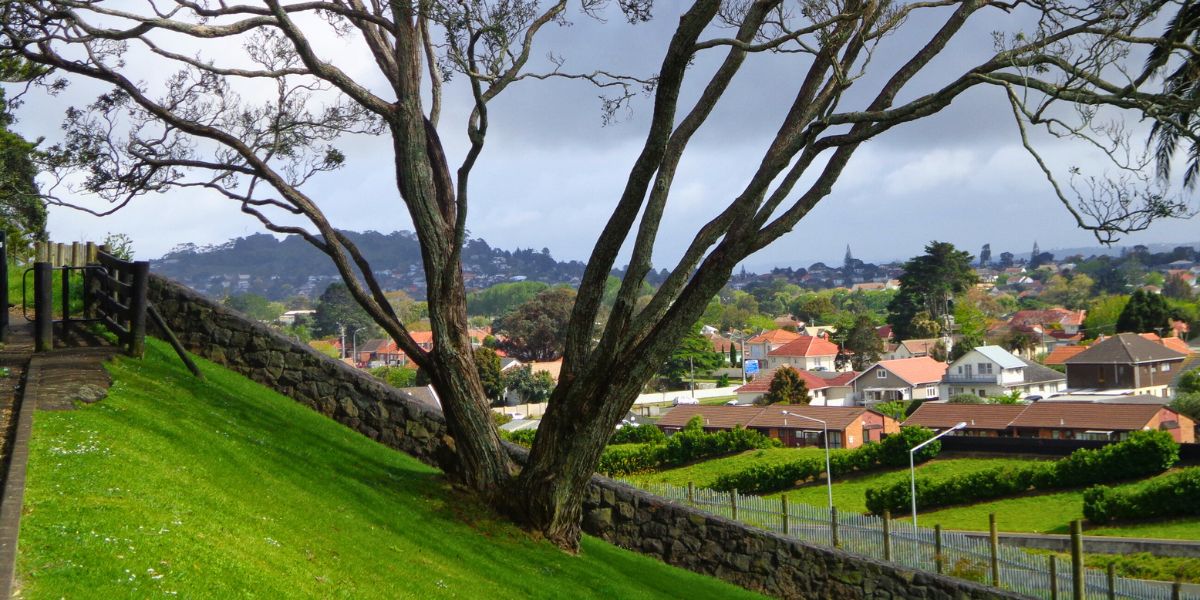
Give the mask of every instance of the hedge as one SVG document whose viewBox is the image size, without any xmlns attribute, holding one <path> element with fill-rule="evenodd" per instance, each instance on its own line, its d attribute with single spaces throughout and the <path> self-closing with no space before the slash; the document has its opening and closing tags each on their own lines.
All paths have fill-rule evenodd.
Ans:
<svg viewBox="0 0 1200 600">
<path fill-rule="evenodd" d="M 818 456 L 778 465 L 755 465 L 738 472 L 719 476 L 709 488 L 726 491 L 733 489 L 749 493 L 767 493 L 791 488 L 798 484 L 815 479 L 825 472 L 825 456 Z M 920 427 L 903 427 L 899 433 L 885 437 L 882 442 L 865 444 L 857 449 L 831 453 L 830 460 L 831 476 L 838 476 L 857 471 L 864 471 L 884 467 L 895 467 L 908 464 L 908 449 L 934 436 L 931 430 Z M 919 451 L 915 458 L 919 462 L 923 462 L 937 455 L 940 450 L 940 441 L 935 441 Z"/>
<path fill-rule="evenodd" d="M 610 445 L 618 444 L 639 443 L 660 443 L 666 441 L 666 436 L 661 429 L 652 424 L 644 424 L 635 426 L 629 425 L 624 426 L 614 432 L 609 441 Z"/>
<path fill-rule="evenodd" d="M 939 480 L 918 476 L 916 483 L 918 503 L 925 509 L 975 502 L 1023 493 L 1028 491 L 1076 487 L 1112 481 L 1142 477 L 1163 472 L 1172 466 L 1179 459 L 1179 446 L 1166 431 L 1136 431 L 1127 440 L 1095 449 L 1079 449 L 1059 461 L 1034 463 L 1017 467 L 1005 466 L 958 475 Z M 880 514 L 885 510 L 902 511 L 911 505 L 910 481 L 898 481 L 890 485 L 866 490 L 866 506 L 871 513 Z"/>
<path fill-rule="evenodd" d="M 1100 524 L 1118 520 L 1200 515 L 1200 502 L 1195 501 L 1200 495 L 1200 467 L 1193 467 L 1158 478 L 1136 488 L 1125 490 L 1119 490 L 1103 485 L 1090 488 L 1083 493 L 1083 515 L 1092 523 Z"/>
<path fill-rule="evenodd" d="M 698 460 L 755 449 L 775 447 L 780 443 L 756 431 L 737 427 L 733 429 L 708 433 L 703 431 L 703 418 L 697 415 L 680 431 L 666 438 L 665 442 L 645 445 L 639 448 L 609 448 L 602 454 L 597 470 L 608 476 L 620 476 L 657 469 L 678 466 Z"/>
</svg>

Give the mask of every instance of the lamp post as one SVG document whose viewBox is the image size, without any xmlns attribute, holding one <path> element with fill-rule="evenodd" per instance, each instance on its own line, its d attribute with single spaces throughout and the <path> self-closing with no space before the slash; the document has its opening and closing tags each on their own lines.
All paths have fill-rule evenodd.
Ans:
<svg viewBox="0 0 1200 600">
<path fill-rule="evenodd" d="M 357 349 L 357 335 L 362 331 L 362 327 L 355 329 L 352 336 L 353 356 L 352 360 L 353 360 L 356 367 L 358 362 Z"/>
<path fill-rule="evenodd" d="M 823 427 L 823 434 L 825 450 L 825 457 L 827 481 L 827 485 L 829 508 L 832 510 L 834 506 L 833 501 L 830 462 L 830 454 L 828 432 L 826 421 L 783 410 L 782 413 L 787 416 L 792 416 L 820 423 Z"/>
<path fill-rule="evenodd" d="M 913 528 L 916 529 L 917 525 L 917 511 L 915 481 L 915 452 L 936 440 L 954 431 L 967 427 L 967 422 L 960 422 L 955 425 L 927 440 L 915 446 L 909 450 L 910 458 L 910 486 Z"/>
</svg>

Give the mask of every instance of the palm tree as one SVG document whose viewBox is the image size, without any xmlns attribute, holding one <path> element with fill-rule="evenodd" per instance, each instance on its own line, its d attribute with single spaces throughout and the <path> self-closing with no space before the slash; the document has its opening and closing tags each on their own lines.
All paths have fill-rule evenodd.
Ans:
<svg viewBox="0 0 1200 600">
<path fill-rule="evenodd" d="M 1184 136 L 1190 140 L 1183 180 L 1184 186 L 1190 189 L 1194 188 L 1200 173 L 1200 140 L 1192 130 L 1196 123 L 1196 114 L 1188 109 L 1164 115 L 1153 123 L 1147 145 L 1156 144 L 1155 155 L 1158 178 L 1168 180 L 1171 173 L 1171 162 Z M 1160 42 L 1155 45 L 1147 58 L 1140 82 L 1166 69 L 1170 58 L 1181 45 L 1187 44 L 1193 47 L 1200 45 L 1200 4 L 1189 0 L 1183 3 L 1177 13 L 1167 24 Z M 1184 51 L 1182 63 L 1163 78 L 1164 91 L 1191 103 L 1200 97 L 1200 55 L 1190 51 Z"/>
</svg>

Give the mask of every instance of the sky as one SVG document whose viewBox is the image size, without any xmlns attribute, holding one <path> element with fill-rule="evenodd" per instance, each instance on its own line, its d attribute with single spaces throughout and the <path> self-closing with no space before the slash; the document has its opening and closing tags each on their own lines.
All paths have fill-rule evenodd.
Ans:
<svg viewBox="0 0 1200 600">
<path fill-rule="evenodd" d="M 744 262 L 752 270 L 840 260 L 848 244 L 856 257 L 873 262 L 915 256 L 930 240 L 949 241 L 976 254 L 984 243 L 999 251 L 1027 252 L 1035 241 L 1044 249 L 1097 245 L 1091 233 L 1078 229 L 1022 146 L 1006 102 L 996 88 L 966 92 L 941 114 L 896 128 L 861 147 L 830 194 L 788 234 Z M 491 104 L 488 141 L 473 175 L 468 230 L 498 248 L 548 248 L 558 260 L 586 260 L 600 229 L 616 203 L 645 135 L 652 102 L 640 96 L 615 124 L 603 125 L 598 91 L 584 82 L 560 80 L 518 82 Z M 671 266 L 700 226 L 738 194 L 780 122 L 807 63 L 802 55 L 752 55 L 708 123 L 693 140 L 680 167 L 655 253 L 655 267 Z M 51 208 L 49 227 L 54 241 L 101 240 L 109 231 L 129 234 L 139 257 L 156 258 L 179 243 L 211 244 L 263 231 L 258 222 L 225 199 L 194 189 L 140 198 L 113 216 L 98 218 L 66 208 Z M 564 71 L 586 72 L 599 68 L 641 76 L 653 75 L 684 3 L 660 0 L 653 21 L 631 26 L 612 11 L 603 22 L 573 13 L 570 25 L 545 31 L 534 56 L 551 52 L 566 59 Z M 412 228 L 394 185 L 389 139 L 356 135 L 337 142 L 349 159 L 342 170 L 316 178 L 307 189 L 338 228 L 387 232 Z M 938 87 L 993 51 L 992 31 L 1028 27 L 1028 17 L 985 10 L 898 100 Z M 15 128 L 29 138 L 58 141 L 64 109 L 89 103 L 104 87 L 75 80 L 67 91 L 55 97 L 29 92 Z M 847 106 L 855 105 L 923 41 L 945 13 L 912 18 L 875 53 L 869 71 L 847 95 Z M 466 150 L 465 121 L 470 98 L 460 78 L 449 82 L 439 132 L 454 166 Z M 353 40 L 317 36 L 319 51 L 368 85 L 380 90 L 381 79 Z M 1034 139 L 1059 173 L 1073 165 L 1094 173 L 1105 166 L 1083 143 L 1057 141 L 1041 134 Z M 1197 220 L 1164 221 L 1122 240 L 1122 244 L 1200 242 Z M 718 54 L 709 50 L 689 70 L 683 105 L 695 99 Z M 134 55 L 129 62 L 130 73 L 154 85 L 164 68 Z M 227 46 L 185 48 L 226 60 L 236 51 Z M 103 201 L 77 194 L 74 200 L 101 209 Z M 1128 122 L 1136 140 L 1144 139 L 1145 124 Z M 546 59 L 532 60 L 533 70 L 549 68 Z"/>
</svg>

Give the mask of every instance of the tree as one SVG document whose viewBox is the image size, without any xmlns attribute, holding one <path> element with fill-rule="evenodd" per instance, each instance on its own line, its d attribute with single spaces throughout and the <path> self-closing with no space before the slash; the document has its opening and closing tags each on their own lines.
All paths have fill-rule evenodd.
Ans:
<svg viewBox="0 0 1200 600">
<path fill-rule="evenodd" d="M 1177 383 L 1175 392 L 1178 394 L 1200 394 L 1200 368 L 1194 368 L 1181 375 Z"/>
<path fill-rule="evenodd" d="M 273 321 L 279 317 L 283 312 L 284 307 L 280 304 L 271 302 L 259 295 L 247 293 L 228 296 L 224 299 L 223 304 L 228 307 L 238 311 L 255 320 L 267 322 Z"/>
<path fill-rule="evenodd" d="M 685 377 L 689 377 L 693 370 L 702 374 L 707 374 L 723 366 L 725 358 L 722 353 L 714 352 L 712 342 L 699 332 L 699 327 L 694 327 L 679 343 L 668 359 L 659 370 L 659 375 L 676 389 L 680 388 Z"/>
<path fill-rule="evenodd" d="M 839 352 L 835 361 L 840 369 L 849 363 L 854 371 L 862 371 L 872 364 L 878 361 L 884 349 L 883 339 L 879 337 L 874 323 L 869 316 L 862 315 L 855 318 L 851 326 L 845 328 L 839 327 L 832 339 L 839 345 Z"/>
<path fill-rule="evenodd" d="M 1094 285 L 1092 278 L 1085 274 L 1079 273 L 1068 277 L 1060 274 L 1052 275 L 1046 282 L 1041 298 L 1051 304 L 1057 304 L 1073 310 L 1084 308 L 1092 296 L 1092 289 Z"/>
<path fill-rule="evenodd" d="M 927 313 L 928 318 L 941 326 L 952 312 L 952 299 L 974 285 L 978 279 L 971 264 L 973 258 L 967 251 L 959 251 L 950 243 L 934 241 L 927 245 L 924 254 L 904 263 L 904 272 L 900 277 L 900 290 L 888 307 L 888 321 L 893 327 L 894 336 L 901 340 L 927 337 L 929 326 L 914 323 L 922 312 Z"/>
<path fill-rule="evenodd" d="M 776 370 L 771 380 L 768 392 L 756 400 L 756 404 L 762 405 L 781 404 L 794 404 L 807 405 L 811 401 L 806 383 L 795 369 L 789 366 L 785 366 Z"/>
<path fill-rule="evenodd" d="M 1159 294 L 1152 293 L 1142 290 L 1138 290 L 1133 293 L 1117 319 L 1116 326 L 1116 333 L 1142 333 L 1153 332 L 1163 334 L 1169 328 L 1172 312 L 1165 299 Z"/>
<path fill-rule="evenodd" d="M 504 383 L 500 357 L 494 350 L 486 347 L 479 347 L 474 350 L 474 358 L 478 373 L 487 398 L 494 404 L 502 401 L 505 387 Z"/>
<path fill-rule="evenodd" d="M 374 320 L 355 300 L 347 286 L 342 283 L 331 283 L 318 299 L 313 318 L 313 330 L 317 336 L 328 336 L 346 334 L 348 344 L 354 331 L 371 331 L 376 329 Z"/>
<path fill-rule="evenodd" d="M 501 338 L 500 347 L 515 358 L 524 361 L 545 361 L 554 360 L 562 356 L 564 338 L 576 293 L 568 288 L 552 288 L 540 292 L 530 300 L 521 304 L 495 322 L 493 326 L 494 333 Z"/>
<path fill-rule="evenodd" d="M 551 375 L 545 371 L 532 372 L 530 364 L 512 368 L 505 372 L 503 380 L 504 386 L 507 390 L 515 392 L 524 403 L 542 403 L 549 400 L 555 387 L 555 383 Z"/>
<path fill-rule="evenodd" d="M 1158 43 L 1150 29 L 1171 5 L 1118 0 L 1081 5 L 1054 0 L 1019 6 L 1018 16 L 979 0 L 956 3 L 817 3 L 792 11 L 776 0 L 736 3 L 696 0 L 683 8 L 653 74 L 633 76 L 606 71 L 572 72 L 551 52 L 552 69 L 537 71 L 544 28 L 572 23 L 566 0 L 543 6 L 525 0 L 405 3 L 318 2 L 243 4 L 176 2 L 169 8 L 51 0 L 12 0 L 0 6 L 0 50 L 73 79 L 89 78 L 113 87 L 94 102 L 67 114 L 64 142 L 50 149 L 53 178 L 81 173 L 82 186 L 117 208 L 148 192 L 198 187 L 228 199 L 273 232 L 298 234 L 330 257 L 353 297 L 432 381 L 442 400 L 455 453 L 445 466 L 450 476 L 563 547 L 577 548 L 583 493 L 608 437 L 642 388 L 743 260 L 786 234 L 831 192 L 859 147 L 896 128 L 935 115 L 972 90 L 989 91 L 1011 107 L 1015 130 L 1073 221 L 1107 243 L 1162 218 L 1187 214 L 1186 203 L 1145 181 L 1115 151 L 1116 180 L 1071 170 L 1071 185 L 1061 184 L 1037 152 L 1036 129 L 1103 148 L 1129 148 L 1112 111 L 1194 130 L 1169 116 L 1196 111 L 1200 99 L 1108 77 L 1130 72 L 1125 63 Z M 561 380 L 519 476 L 498 435 L 472 358 L 461 259 L 472 196 L 471 176 L 487 145 L 492 103 L 508 89 L 546 78 L 572 78 L 612 91 L 602 107 L 611 119 L 644 89 L 651 93 L 647 134 L 588 260 L 564 336 Z M 790 104 L 739 190 L 703 224 L 648 298 L 643 293 L 680 162 L 745 64 L 768 51 L 795 62 L 780 89 Z M 434 344 L 421 349 L 387 301 L 370 262 L 322 211 L 315 182 L 347 161 L 336 142 L 354 134 L 386 135 L 392 143 L 396 191 L 420 242 Z M 462 153 L 447 153 L 439 126 L 443 93 L 466 91 L 466 142 Z M 584 1 L 581 16 L 603 17 L 619 8 L 632 23 L 652 19 L 653 1 Z M 981 43 L 982 61 L 957 70 L 931 68 L 946 49 Z M 611 307 L 601 302 L 618 257 L 629 258 Z M 1184 61 L 1193 46 L 1165 45 L 1168 61 Z M 270 97 L 237 94 L 243 87 L 272 90 Z M 922 41 L 894 49 L 881 43 L 922 37 Z M 892 61 L 870 61 L 876 50 L 894 53 Z M 998 33 L 979 41 L 978 25 Z M 465 85 L 442 87 L 454 75 Z M 716 65 L 696 58 L 716 54 Z"/>
<path fill-rule="evenodd" d="M 470 315 L 498 316 L 506 314 L 518 306 L 531 300 L 538 294 L 544 291 L 550 286 L 546 283 L 531 281 L 501 283 L 468 295 L 467 301 L 468 311 Z"/>
<path fill-rule="evenodd" d="M 975 394 L 963 393 L 951 395 L 951 397 L 946 401 L 951 404 L 984 404 L 988 402 L 985 399 Z"/>
<path fill-rule="evenodd" d="M 1200 392 L 1179 393 L 1169 406 L 1172 409 L 1194 420 L 1200 420 Z"/>
<path fill-rule="evenodd" d="M 1117 322 L 1129 301 L 1130 297 L 1122 295 L 1102 296 L 1089 303 L 1083 326 L 1087 338 L 1096 338 L 1101 335 L 1111 335 L 1117 332 Z"/>
<path fill-rule="evenodd" d="M 370 374 L 386 382 L 390 386 L 398 388 L 413 387 L 416 382 L 416 370 L 407 367 L 399 366 L 380 366 L 370 370 Z"/>
<path fill-rule="evenodd" d="M 1169 298 L 1178 300 L 1189 301 L 1193 300 L 1193 292 L 1190 284 L 1183 278 L 1181 274 L 1176 273 L 1167 278 L 1163 291 L 1163 295 Z"/>
<path fill-rule="evenodd" d="M 36 160 L 36 142 L 29 142 L 8 128 L 16 121 L 5 95 L 4 89 L 0 88 L 0 223 L 10 258 L 25 257 L 32 254 L 32 243 L 47 240 L 46 225 L 46 210 L 36 179 L 39 170 Z M 37 77 L 40 73 L 29 63 L 0 56 L 0 81 L 25 81 Z"/>
</svg>

